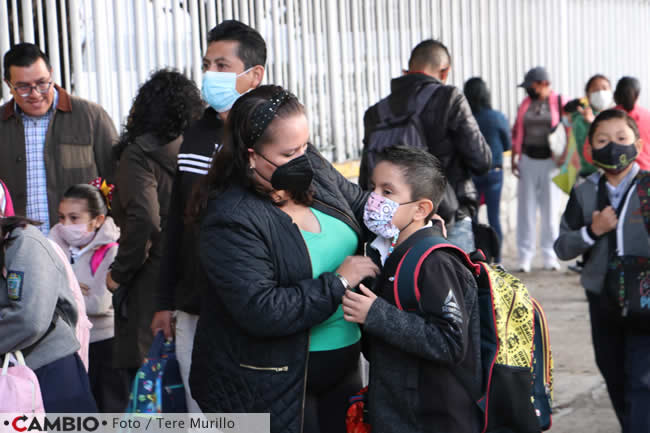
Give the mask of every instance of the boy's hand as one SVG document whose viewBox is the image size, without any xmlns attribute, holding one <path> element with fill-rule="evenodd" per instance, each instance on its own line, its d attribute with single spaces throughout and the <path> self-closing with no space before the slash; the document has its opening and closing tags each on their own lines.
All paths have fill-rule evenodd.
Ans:
<svg viewBox="0 0 650 433">
<path fill-rule="evenodd" d="M 600 236 L 611 231 L 615 229 L 617 225 L 618 219 L 614 210 L 611 206 L 607 206 L 606 208 L 601 211 L 594 211 L 592 214 L 592 219 L 591 230 L 596 236 Z"/>
<path fill-rule="evenodd" d="M 362 284 L 360 284 L 359 287 L 362 294 L 357 294 L 347 289 L 343 298 L 342 305 L 343 305 L 344 319 L 349 322 L 364 324 L 366 320 L 368 312 L 377 297 L 374 293 Z"/>
</svg>

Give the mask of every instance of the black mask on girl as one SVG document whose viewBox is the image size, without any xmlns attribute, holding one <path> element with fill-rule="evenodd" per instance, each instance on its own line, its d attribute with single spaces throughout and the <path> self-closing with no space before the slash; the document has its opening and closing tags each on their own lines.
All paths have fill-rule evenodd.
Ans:
<svg viewBox="0 0 650 433">
<path fill-rule="evenodd" d="M 308 190 L 312 182 L 314 172 L 311 163 L 305 154 L 293 159 L 285 164 L 279 166 L 270 161 L 264 155 L 257 153 L 276 168 L 270 180 L 263 176 L 256 170 L 259 175 L 270 183 L 275 190 L 286 190 L 295 193 L 302 193 Z"/>
<path fill-rule="evenodd" d="M 539 99 L 540 95 L 539 94 L 535 89 L 531 88 L 526 88 L 526 91 L 528 95 L 531 99 L 535 100 Z"/>
<path fill-rule="evenodd" d="M 592 150 L 592 157 L 595 165 L 610 173 L 618 173 L 622 171 L 632 163 L 637 157 L 637 150 L 635 145 L 622 145 L 614 142 L 610 142 L 605 147 L 596 150 Z"/>
</svg>

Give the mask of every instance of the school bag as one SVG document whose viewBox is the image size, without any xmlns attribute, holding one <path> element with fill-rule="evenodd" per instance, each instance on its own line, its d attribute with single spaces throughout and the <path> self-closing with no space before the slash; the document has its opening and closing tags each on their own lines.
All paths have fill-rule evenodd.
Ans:
<svg viewBox="0 0 650 433">
<path fill-rule="evenodd" d="M 166 341 L 163 332 L 159 331 L 155 337 L 146 358 L 137 373 L 133 382 L 126 413 L 140 414 L 165 413 L 186 413 L 187 411 L 184 388 L 175 351 L 175 345 L 173 341 Z"/>
<path fill-rule="evenodd" d="M 397 145 L 428 149 L 428 147 L 421 119 L 421 114 L 434 93 L 441 85 L 436 83 L 423 85 L 417 92 L 408 99 L 406 112 L 400 113 L 395 113 L 391 110 L 389 97 L 384 98 L 375 105 L 379 119 L 378 123 L 365 141 L 363 151 L 366 157 L 368 173 L 372 173 L 376 163 L 376 154 L 389 147 Z"/>
<path fill-rule="evenodd" d="M 613 307 L 630 328 L 646 332 L 650 331 L 650 257 L 627 255 L 621 256 L 617 255 L 617 231 L 613 230 L 605 235 L 609 244 L 609 256 L 603 300 L 609 308 Z M 650 235 L 650 171 L 640 171 L 628 187 L 616 211 L 616 216 L 620 217 L 623 207 L 627 201 L 626 198 L 635 185 L 640 204 L 640 212 L 644 220 L 646 230 Z M 605 176 L 601 176 L 597 191 L 598 209 L 601 210 L 610 204 L 605 185 Z"/>
<path fill-rule="evenodd" d="M 33 370 L 26 365 L 23 355 L 21 351 L 17 351 L 5 354 L 0 376 L 0 413 L 45 413 L 40 387 L 38 379 Z M 10 359 L 13 365 L 9 367 Z"/>
<path fill-rule="evenodd" d="M 9 216 L 14 216 L 14 210 L 12 200 L 8 190 L 5 184 L 0 180 L 0 216 L 11 217 Z"/>
<path fill-rule="evenodd" d="M 394 281 L 394 291 L 398 308 L 407 311 L 418 312 L 420 293 L 418 280 L 420 265 L 433 251 L 442 250 L 454 254 L 473 273 L 477 282 L 480 319 L 482 374 L 482 386 L 480 394 L 473 393 L 469 378 L 456 373 L 456 377 L 476 402 L 482 414 L 482 433 L 509 431 L 521 433 L 534 433 L 551 428 L 552 389 L 553 385 L 552 374 L 553 364 L 547 322 L 540 304 L 531 297 L 523 283 L 500 267 L 491 267 L 483 262 L 474 262 L 460 249 L 441 237 L 426 237 L 414 245 L 401 260 Z"/>
</svg>

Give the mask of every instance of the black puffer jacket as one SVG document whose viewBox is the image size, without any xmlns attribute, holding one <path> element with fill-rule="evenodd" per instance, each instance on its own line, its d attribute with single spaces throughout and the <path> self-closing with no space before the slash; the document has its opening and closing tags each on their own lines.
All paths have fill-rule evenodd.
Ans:
<svg viewBox="0 0 650 433">
<path fill-rule="evenodd" d="M 478 207 L 478 195 L 471 177 L 486 174 L 491 166 L 491 149 L 482 134 L 466 99 L 460 90 L 454 86 L 444 85 L 434 78 L 424 74 L 414 73 L 391 80 L 390 109 L 395 113 L 406 112 L 409 98 L 425 85 L 440 85 L 422 113 L 421 118 L 430 152 L 439 159 L 450 184 L 455 192 L 459 203 L 456 219 L 474 215 Z M 363 143 L 367 143 L 369 134 L 374 130 L 379 122 L 376 104 L 368 109 L 364 117 L 365 138 Z M 359 183 L 363 188 L 367 187 L 371 175 L 367 165 L 364 149 L 361 162 Z"/>
<path fill-rule="evenodd" d="M 480 394 L 480 344 L 479 311 L 476 280 L 460 259 L 448 251 L 435 251 L 424 260 L 421 266 L 418 281 L 421 292 L 419 312 L 405 312 L 397 308 L 394 292 L 394 282 L 398 267 L 405 254 L 423 238 L 442 235 L 441 226 L 437 223 L 432 227 L 419 230 L 398 246 L 385 262 L 382 272 L 372 287 L 378 297 L 369 310 L 364 328 L 364 352 L 370 363 L 370 377 L 368 410 L 373 433 L 449 433 L 478 433 L 480 424 L 478 410 L 468 391 L 457 377 L 468 377 L 467 384 L 473 386 L 472 394 Z M 379 256 L 374 248 L 368 248 L 369 256 Z"/>
<path fill-rule="evenodd" d="M 211 286 L 204 300 L 195 338 L 190 379 L 192 394 L 204 412 L 270 412 L 272 433 L 302 432 L 306 370 L 310 328 L 331 316 L 341 302 L 345 289 L 334 273 L 325 273 L 313 280 L 310 257 L 301 233 L 290 217 L 267 200 L 240 187 L 232 187 L 209 202 L 201 227 L 200 256 Z M 313 207 L 345 222 L 361 236 L 361 222 L 367 195 L 358 186 L 349 182 L 313 149 L 309 147 L 308 154 L 314 169 L 315 200 Z"/>
</svg>

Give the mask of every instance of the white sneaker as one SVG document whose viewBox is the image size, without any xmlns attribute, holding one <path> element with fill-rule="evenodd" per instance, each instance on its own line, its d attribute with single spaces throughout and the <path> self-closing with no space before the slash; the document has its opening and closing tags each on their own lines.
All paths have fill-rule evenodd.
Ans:
<svg viewBox="0 0 650 433">
<path fill-rule="evenodd" d="M 531 264 L 529 263 L 521 263 L 519 266 L 519 271 L 523 273 L 529 273 L 531 270 Z"/>
<path fill-rule="evenodd" d="M 559 271 L 561 268 L 561 266 L 559 262 L 557 261 L 553 261 L 545 264 L 544 267 L 545 270 L 555 271 Z"/>
</svg>

